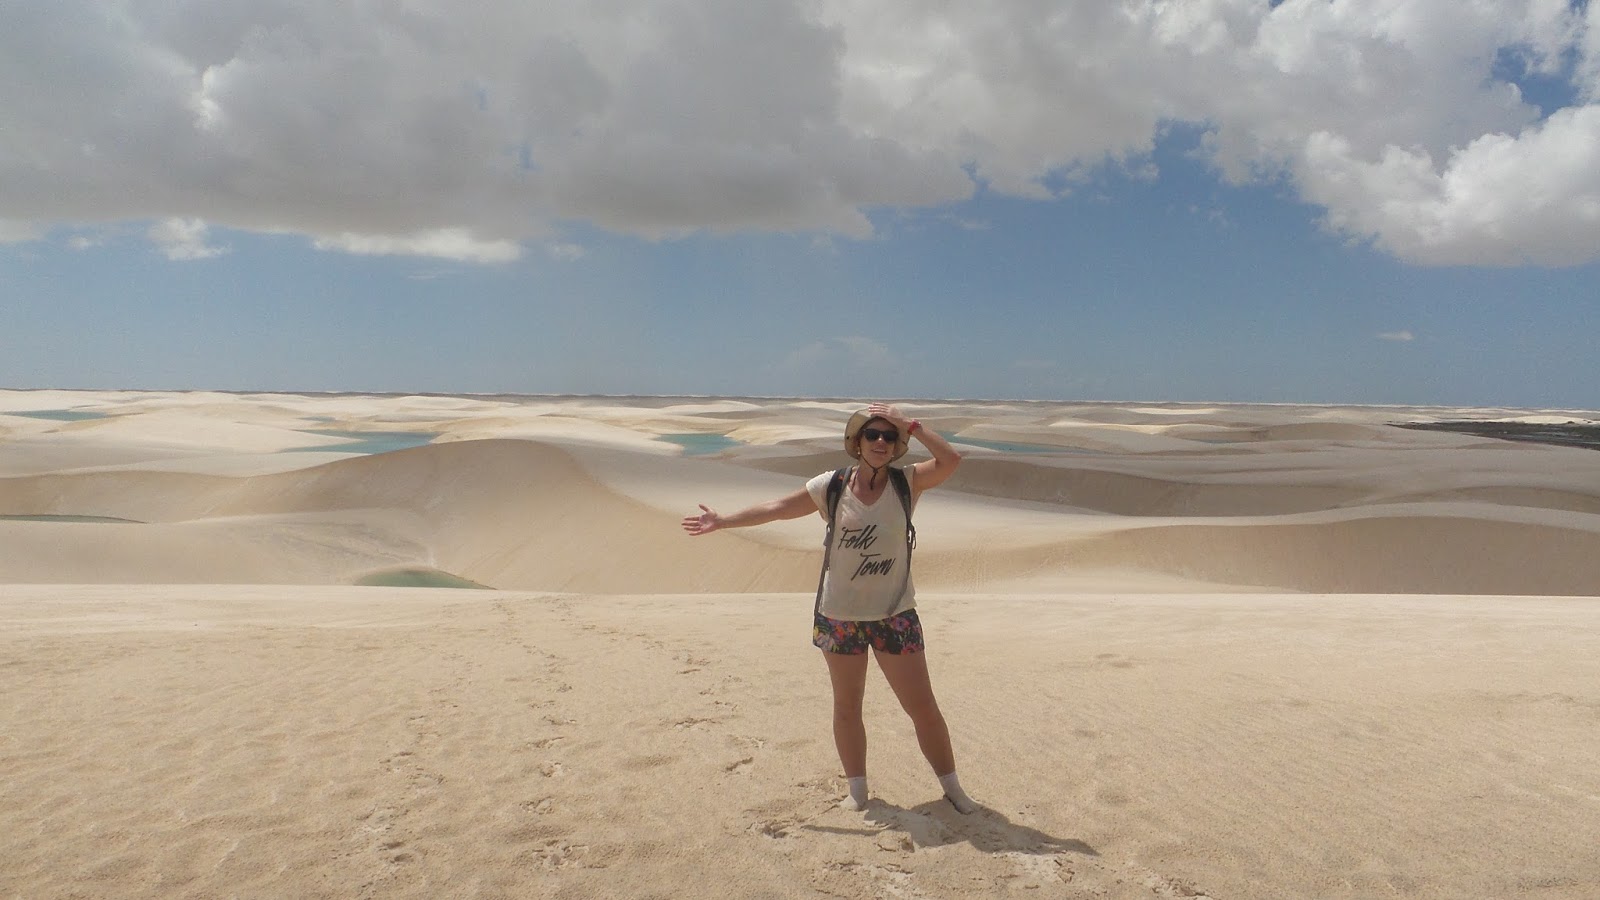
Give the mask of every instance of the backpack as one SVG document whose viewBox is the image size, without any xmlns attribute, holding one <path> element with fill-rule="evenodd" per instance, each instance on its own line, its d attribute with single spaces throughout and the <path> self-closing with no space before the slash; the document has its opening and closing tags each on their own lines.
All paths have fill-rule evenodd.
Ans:
<svg viewBox="0 0 1600 900">
<path fill-rule="evenodd" d="M 829 565 L 837 507 L 852 467 L 847 466 L 835 470 L 831 477 L 826 490 L 825 503 L 828 526 L 824 540 L 825 552 L 816 597 L 814 613 L 819 615 L 824 581 Z M 912 500 L 909 482 L 903 470 L 891 466 L 888 470 L 889 481 L 900 501 L 905 515 L 907 551 L 905 577 L 909 579 L 911 553 L 915 546 L 915 529 L 912 523 Z M 902 583 L 901 594 L 905 590 Z"/>
</svg>

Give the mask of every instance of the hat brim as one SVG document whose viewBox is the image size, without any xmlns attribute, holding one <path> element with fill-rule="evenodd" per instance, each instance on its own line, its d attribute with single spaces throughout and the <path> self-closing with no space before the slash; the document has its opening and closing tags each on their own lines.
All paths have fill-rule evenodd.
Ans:
<svg viewBox="0 0 1600 900">
<path fill-rule="evenodd" d="M 861 429 L 876 417 L 869 414 L 863 409 L 852 414 L 846 426 L 844 438 L 845 451 L 853 459 L 860 460 L 860 451 L 858 437 Z M 909 435 L 900 432 L 890 462 L 896 461 L 907 453 L 909 446 Z M 900 429 L 896 426 L 897 433 Z"/>
</svg>

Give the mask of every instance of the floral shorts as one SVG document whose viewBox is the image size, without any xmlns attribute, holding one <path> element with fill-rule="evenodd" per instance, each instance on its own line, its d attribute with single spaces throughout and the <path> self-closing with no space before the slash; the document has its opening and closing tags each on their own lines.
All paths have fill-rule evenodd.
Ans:
<svg viewBox="0 0 1600 900">
<path fill-rule="evenodd" d="M 871 621 L 836 620 L 815 612 L 813 644 L 826 652 L 848 655 L 865 654 L 869 647 L 878 651 L 895 655 L 922 652 L 925 648 L 923 632 L 917 612 L 913 609 L 886 619 Z"/>
</svg>

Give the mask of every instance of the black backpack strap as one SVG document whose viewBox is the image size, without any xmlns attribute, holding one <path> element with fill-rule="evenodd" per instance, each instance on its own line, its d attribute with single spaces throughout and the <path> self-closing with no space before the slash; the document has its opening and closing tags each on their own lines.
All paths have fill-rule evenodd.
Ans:
<svg viewBox="0 0 1600 900">
<path fill-rule="evenodd" d="M 906 555 L 905 568 L 900 593 L 896 595 L 895 602 L 899 603 L 899 596 L 904 593 L 910 577 L 912 552 L 915 546 L 915 531 L 912 521 L 912 500 L 909 480 L 902 468 L 889 467 L 889 480 L 900 500 L 905 515 L 906 537 Z"/>
<path fill-rule="evenodd" d="M 814 614 L 819 614 L 823 588 L 831 554 L 831 548 L 837 507 L 846 482 L 850 467 L 837 468 L 833 473 L 827 486 L 825 497 L 825 511 L 827 522 L 827 528 L 824 541 L 825 550 L 814 607 Z"/>
<path fill-rule="evenodd" d="M 903 469 L 890 467 L 889 472 L 890 482 L 899 497 L 905 514 L 908 555 L 907 561 L 909 566 L 909 550 L 915 547 L 915 531 L 912 521 L 912 509 L 913 505 L 909 481 Z"/>
<path fill-rule="evenodd" d="M 831 534 L 838 504 L 842 495 L 851 467 L 844 467 L 834 471 L 827 488 L 826 497 L 826 515 L 829 529 Z"/>
</svg>

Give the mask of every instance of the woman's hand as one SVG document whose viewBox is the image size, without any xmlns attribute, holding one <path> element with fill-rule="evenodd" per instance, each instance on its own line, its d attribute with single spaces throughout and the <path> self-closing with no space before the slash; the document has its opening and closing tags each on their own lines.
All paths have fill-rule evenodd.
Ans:
<svg viewBox="0 0 1600 900">
<path fill-rule="evenodd" d="M 702 511 L 699 515 L 693 515 L 684 517 L 681 524 L 684 530 L 691 536 L 698 536 L 710 533 L 722 528 L 722 520 L 718 513 L 701 503 L 698 508 Z"/>
<path fill-rule="evenodd" d="M 905 416 L 893 405 L 882 403 L 872 403 L 867 408 L 868 417 L 885 419 L 893 424 L 899 431 L 902 436 L 907 435 L 910 423 L 910 419 Z"/>
</svg>

